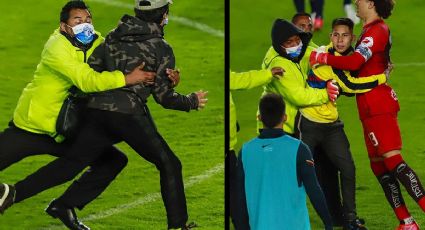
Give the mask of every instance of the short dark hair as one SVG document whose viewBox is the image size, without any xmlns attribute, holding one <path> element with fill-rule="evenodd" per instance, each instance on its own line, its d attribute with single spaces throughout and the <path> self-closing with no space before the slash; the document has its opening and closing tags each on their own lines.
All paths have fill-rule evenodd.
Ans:
<svg viewBox="0 0 425 230">
<path fill-rule="evenodd" d="M 379 16 L 385 19 L 386 19 L 391 15 L 395 4 L 394 0 L 370 0 L 374 2 L 375 8 L 376 11 Z"/>
<path fill-rule="evenodd" d="M 300 17 L 304 16 L 312 18 L 311 17 L 311 15 L 307 13 L 303 12 L 299 12 L 301 13 L 296 13 L 292 18 L 291 22 L 295 24 L 296 20 L 297 22 L 298 17 Z"/>
<path fill-rule="evenodd" d="M 60 15 L 60 22 L 62 22 L 66 23 L 68 20 L 70 16 L 70 11 L 73 9 L 80 9 L 87 10 L 91 15 L 91 13 L 88 6 L 86 5 L 84 1 L 78 0 L 72 0 L 65 4 L 65 5 L 62 9 Z"/>
<path fill-rule="evenodd" d="M 285 113 L 285 104 L 282 96 L 278 94 L 272 93 L 268 93 L 263 96 L 260 100 L 259 107 L 260 112 L 261 120 L 264 126 L 268 128 L 272 128 L 279 124 L 281 121 L 282 123 L 282 117 Z"/>
<path fill-rule="evenodd" d="M 344 25 L 349 27 L 350 31 L 353 31 L 354 26 L 354 22 L 351 19 L 347 18 L 337 18 L 332 21 L 332 29 L 336 28 L 334 27 L 340 25 Z"/>
<path fill-rule="evenodd" d="M 164 14 L 169 12 L 169 4 L 167 4 L 159 8 L 151 10 L 141 10 L 134 8 L 136 17 L 146 22 L 152 22 L 160 24 L 163 19 L 163 16 Z"/>
</svg>

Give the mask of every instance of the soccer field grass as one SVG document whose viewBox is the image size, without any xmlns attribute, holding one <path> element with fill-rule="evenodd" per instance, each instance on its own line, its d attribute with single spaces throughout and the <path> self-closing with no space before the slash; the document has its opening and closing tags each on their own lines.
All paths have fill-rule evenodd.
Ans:
<svg viewBox="0 0 425 230">
<path fill-rule="evenodd" d="M 209 101 L 205 110 L 187 113 L 163 109 L 151 99 L 149 103 L 153 117 L 160 132 L 182 162 L 189 216 L 189 221 L 196 221 L 200 229 L 224 229 L 224 175 L 223 171 L 224 131 L 224 1 L 210 1 L 192 0 L 190 1 L 175 1 L 171 7 L 169 24 L 165 29 L 165 38 L 174 49 L 177 67 L 181 70 L 181 81 L 176 91 L 186 94 L 201 89 L 209 91 Z M 5 128 L 12 115 L 16 104 L 23 88 L 31 80 L 45 42 L 49 36 L 59 25 L 59 13 L 66 0 L 33 1 L 23 0 L 21 1 L 0 1 L 1 16 L 0 29 L 0 129 Z M 129 164 L 104 193 L 82 211 L 78 211 L 79 217 L 93 229 L 167 229 L 166 215 L 160 195 L 159 174 L 155 166 L 144 160 L 125 144 L 120 143 L 118 147 L 126 152 L 129 159 Z M 51 199 L 59 196 L 70 183 L 51 189 L 11 207 L 0 219 L 0 230 L 57 229 L 64 229 L 59 222 L 44 213 L 44 209 Z M 118 21 L 123 14 L 133 14 L 132 6 L 134 0 L 87 0 L 92 12 L 95 29 L 104 35 L 116 26 Z M 23 178 L 53 159 L 48 155 L 29 157 L 0 172 L 0 182 L 14 183 Z"/>
<path fill-rule="evenodd" d="M 418 174 L 421 179 L 425 182 L 425 151 L 424 132 L 425 128 L 424 83 L 425 60 L 422 45 L 425 34 L 423 15 L 425 11 L 425 3 L 420 0 L 413 0 L 409 1 L 397 1 L 393 14 L 387 22 L 390 26 L 393 44 L 391 56 L 395 66 L 389 82 L 396 92 L 400 103 L 399 121 L 403 140 L 403 148 L 402 152 L 405 160 Z M 271 0 L 256 1 L 252 0 L 232 0 L 230 4 L 230 68 L 234 71 L 238 72 L 261 68 L 262 61 L 267 50 L 271 44 L 270 32 L 274 18 L 281 18 L 290 19 L 296 11 L 292 1 L 288 0 L 279 1 Z M 340 97 L 338 101 L 340 116 L 345 124 L 345 129 L 351 144 L 351 150 L 356 164 L 357 188 L 357 208 L 359 216 L 365 219 L 370 230 L 390 230 L 395 228 L 398 223 L 390 207 L 387 203 L 380 186 L 370 169 L 363 138 L 361 125 L 357 115 L 357 111 L 354 98 Z M 262 89 L 258 88 L 250 91 L 241 91 L 232 93 L 235 101 L 240 127 L 238 146 L 256 135 L 256 124 L 255 120 L 257 105 Z M 315 33 L 313 40 L 318 44 L 323 45 L 329 43 L 328 35 L 330 31 L 330 24 L 333 18 L 345 16 L 342 5 L 342 1 L 325 1 L 324 18 L 325 24 L 323 30 Z M 405 200 L 409 209 L 420 225 L 425 227 L 425 215 L 407 193 L 402 189 Z M 311 210 L 312 229 L 323 229 L 323 225 L 315 212 Z M 356 36 L 361 32 L 361 26 L 357 25 L 355 30 Z M 309 9 L 308 0 L 305 6 Z"/>
</svg>

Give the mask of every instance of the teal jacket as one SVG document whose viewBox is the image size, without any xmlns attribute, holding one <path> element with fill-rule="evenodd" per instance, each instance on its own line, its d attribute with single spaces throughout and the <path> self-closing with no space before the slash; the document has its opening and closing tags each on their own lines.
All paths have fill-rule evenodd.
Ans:
<svg viewBox="0 0 425 230">
<path fill-rule="evenodd" d="M 70 41 L 56 29 L 46 43 L 41 55 L 41 60 L 37 67 L 32 80 L 24 89 L 20 97 L 13 116 L 13 121 L 16 126 L 22 129 L 33 133 L 44 134 L 54 137 L 57 142 L 63 141 L 63 137 L 57 135 L 56 128 L 56 123 L 61 106 L 68 95 L 68 89 L 74 85 L 84 92 L 96 92 L 108 90 L 125 86 L 125 76 L 119 71 L 99 73 L 91 69 L 89 65 L 85 63 L 85 55 L 82 50 L 72 45 Z M 99 38 L 95 40 L 92 46 L 86 53 L 86 57 L 90 56 L 96 47 L 102 43 L 103 39 L 98 32 Z"/>
</svg>

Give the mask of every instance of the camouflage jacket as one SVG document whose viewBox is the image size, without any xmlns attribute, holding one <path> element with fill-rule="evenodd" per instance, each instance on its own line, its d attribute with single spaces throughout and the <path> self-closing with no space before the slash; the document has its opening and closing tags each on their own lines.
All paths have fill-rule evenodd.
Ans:
<svg viewBox="0 0 425 230">
<path fill-rule="evenodd" d="M 98 72 L 105 71 L 121 70 L 125 75 L 129 73 L 143 62 L 145 62 L 144 70 L 157 72 L 154 85 L 150 86 L 141 84 L 133 86 L 93 94 L 89 96 L 88 107 L 97 109 L 127 113 L 144 113 L 143 105 L 146 103 L 148 97 L 152 94 L 156 102 L 162 105 L 164 108 L 178 110 L 187 111 L 198 108 L 198 101 L 195 94 L 183 95 L 174 91 L 172 84 L 166 73 L 166 68 L 175 68 L 175 59 L 172 48 L 163 38 L 163 31 L 161 25 L 154 23 L 148 23 L 130 15 L 124 15 L 121 19 L 117 28 L 111 31 L 107 36 L 104 43 L 97 47 L 88 60 L 89 65 Z"/>
</svg>

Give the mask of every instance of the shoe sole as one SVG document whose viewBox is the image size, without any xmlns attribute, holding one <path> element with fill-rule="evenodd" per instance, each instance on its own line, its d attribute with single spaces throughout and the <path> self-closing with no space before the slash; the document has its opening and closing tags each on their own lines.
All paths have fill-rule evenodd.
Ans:
<svg viewBox="0 0 425 230">
<path fill-rule="evenodd" d="M 0 200 L 0 207 L 3 206 L 4 202 L 9 194 L 9 190 L 10 190 L 8 185 L 3 183 L 3 185 L 5 188 L 4 194 L 3 195 L 1 199 Z"/>
</svg>

